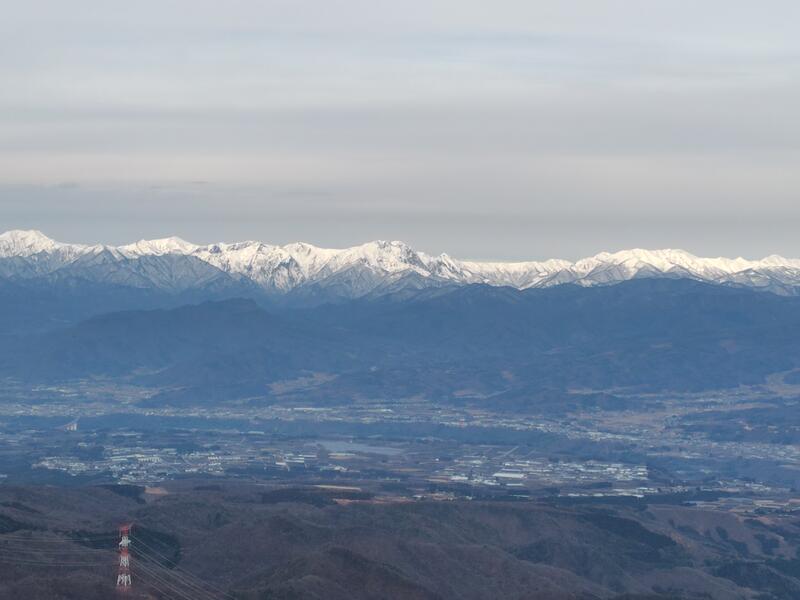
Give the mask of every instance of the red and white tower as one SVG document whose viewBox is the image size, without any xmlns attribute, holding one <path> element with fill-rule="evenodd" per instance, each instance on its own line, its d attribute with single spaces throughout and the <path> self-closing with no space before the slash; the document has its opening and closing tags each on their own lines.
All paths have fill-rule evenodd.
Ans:
<svg viewBox="0 0 800 600">
<path fill-rule="evenodd" d="M 119 548 L 119 563 L 116 587 L 118 592 L 126 592 L 131 589 L 132 583 L 130 568 L 130 557 L 129 548 L 131 543 L 129 538 L 131 525 L 124 525 L 119 528 L 120 537 Z"/>
</svg>

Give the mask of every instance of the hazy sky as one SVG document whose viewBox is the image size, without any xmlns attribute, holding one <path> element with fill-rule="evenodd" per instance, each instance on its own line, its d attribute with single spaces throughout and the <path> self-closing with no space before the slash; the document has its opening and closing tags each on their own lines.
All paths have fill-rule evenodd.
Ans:
<svg viewBox="0 0 800 600">
<path fill-rule="evenodd" d="M 800 2 L 768 0 L 424 0 L 281 0 L 0 1 L 0 229 L 36 228 L 65 241 L 119 242 L 175 234 L 197 242 L 250 239 L 279 243 L 300 240 L 334 247 L 375 239 L 402 239 L 423 250 L 470 258 L 571 258 L 626 247 L 682 247 L 703 255 L 800 255 Z"/>
</svg>

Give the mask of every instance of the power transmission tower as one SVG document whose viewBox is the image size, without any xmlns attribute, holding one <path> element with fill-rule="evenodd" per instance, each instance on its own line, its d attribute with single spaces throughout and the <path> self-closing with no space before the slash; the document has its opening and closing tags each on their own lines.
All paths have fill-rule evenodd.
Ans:
<svg viewBox="0 0 800 600">
<path fill-rule="evenodd" d="M 129 592 L 132 586 L 132 582 L 130 568 L 130 557 L 129 548 L 131 543 L 130 538 L 130 533 L 131 525 L 124 525 L 119 528 L 120 539 L 119 544 L 119 563 L 116 587 L 118 592 Z"/>
</svg>

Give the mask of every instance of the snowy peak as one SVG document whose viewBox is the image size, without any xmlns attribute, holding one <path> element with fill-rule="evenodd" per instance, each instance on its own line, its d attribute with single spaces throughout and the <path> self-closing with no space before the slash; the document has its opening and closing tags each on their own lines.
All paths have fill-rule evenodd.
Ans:
<svg viewBox="0 0 800 600">
<path fill-rule="evenodd" d="M 0 234 L 0 257 L 25 257 L 34 255 L 43 252 L 51 252 L 61 245 L 37 230 L 13 230 Z"/>
<path fill-rule="evenodd" d="M 0 276 L 21 278 L 78 276 L 98 281 L 135 281 L 137 287 L 174 288 L 177 281 L 186 289 L 194 280 L 199 288 L 209 281 L 226 278 L 253 285 L 269 293 L 285 294 L 300 288 L 335 290 L 336 295 L 356 296 L 404 286 L 485 284 L 526 289 L 569 283 L 585 286 L 606 285 L 641 277 L 679 277 L 719 284 L 743 286 L 786 294 L 796 294 L 800 286 L 800 260 L 773 255 L 760 260 L 698 257 L 680 249 L 632 249 L 611 253 L 605 252 L 573 262 L 557 259 L 513 263 L 462 261 L 445 254 L 434 256 L 417 251 L 401 241 L 375 241 L 345 249 L 328 249 L 301 242 L 280 246 L 254 241 L 197 245 L 176 237 L 141 241 L 117 247 L 98 245 L 90 246 L 58 243 L 37 231 L 10 231 L 0 235 Z M 120 275 L 136 271 L 136 277 Z"/>
<path fill-rule="evenodd" d="M 395 241 L 374 241 L 359 246 L 338 251 L 331 258 L 330 267 L 335 268 L 359 264 L 378 272 L 393 273 L 409 270 L 425 269 L 424 263 L 420 255 L 403 242 Z"/>
<path fill-rule="evenodd" d="M 576 262 L 571 269 L 577 274 L 587 274 L 597 270 L 615 267 L 631 273 L 637 273 L 643 269 L 667 275 L 679 273 L 689 274 L 697 278 L 710 281 L 726 276 L 753 270 L 761 270 L 775 268 L 798 268 L 800 261 L 773 256 L 760 260 L 748 260 L 740 257 L 733 259 L 721 257 L 713 258 L 701 258 L 683 250 L 673 249 L 653 250 L 633 249 L 612 253 L 602 253 Z"/>
<path fill-rule="evenodd" d="M 143 256 L 147 255 L 156 256 L 161 256 L 171 254 L 191 254 L 199 247 L 177 237 L 166 238 L 153 240 L 141 240 L 132 244 L 122 246 L 118 248 L 123 254 L 131 256 Z"/>
</svg>

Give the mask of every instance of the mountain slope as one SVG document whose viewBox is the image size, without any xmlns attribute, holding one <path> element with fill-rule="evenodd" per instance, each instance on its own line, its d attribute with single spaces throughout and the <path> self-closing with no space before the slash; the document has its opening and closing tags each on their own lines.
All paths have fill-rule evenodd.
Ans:
<svg viewBox="0 0 800 600">
<path fill-rule="evenodd" d="M 120 281 L 133 287 L 150 287 L 172 292 L 205 286 L 209 278 L 221 279 L 223 274 L 238 282 L 246 281 L 264 294 L 282 295 L 311 286 L 315 291 L 297 297 L 338 298 L 360 297 L 387 288 L 397 292 L 398 282 L 413 282 L 414 287 L 429 281 L 430 286 L 480 284 L 528 289 L 571 283 L 583 286 L 605 285 L 638 278 L 686 278 L 713 283 L 740 286 L 792 295 L 800 284 L 800 260 L 773 256 L 760 260 L 700 258 L 680 250 L 628 250 L 615 253 L 604 253 L 574 262 L 561 260 L 509 263 L 460 261 L 446 255 L 432 256 L 416 251 L 404 243 L 377 241 L 346 249 L 325 249 L 302 243 L 275 246 L 254 241 L 200 246 L 175 238 L 139 242 L 119 247 L 66 244 L 57 242 L 36 231 L 11 231 L 0 235 L 0 277 L 11 279 L 79 276 L 95 281 Z M 148 265 L 157 259 L 171 263 L 156 270 L 132 265 Z"/>
<path fill-rule="evenodd" d="M 403 503 L 380 501 L 336 502 L 347 494 L 344 488 L 278 487 L 272 482 L 216 479 L 163 483 L 169 494 L 143 503 L 144 488 L 129 486 L 123 496 L 112 486 L 58 487 L 0 485 L 0 515 L 14 535 L 66 541 L 69 533 L 94 534 L 105 554 L 76 543 L 64 543 L 71 556 L 106 556 L 113 567 L 115 526 L 123 517 L 136 522 L 134 545 L 140 542 L 178 563 L 175 573 L 198 573 L 196 579 L 241 600 L 287 599 L 364 600 L 454 600 L 526 599 L 547 600 L 693 600 L 796 599 L 800 581 L 791 556 L 797 551 L 800 527 L 790 516 L 774 520 L 737 518 L 720 511 L 653 504 L 642 510 L 613 504 L 572 506 L 538 502 L 422 501 Z M 106 600 L 114 596 L 111 568 L 77 565 L 58 577 L 43 576 L 45 569 L 6 566 L 0 584 L 0 600 Z M 43 562 L 52 562 L 52 543 L 28 549 Z M 151 580 L 145 571 L 134 571 L 136 590 L 145 595 Z M 759 539 L 780 540 L 778 551 L 757 543 Z M 708 535 L 694 531 L 702 524 Z"/>
<path fill-rule="evenodd" d="M 270 383 L 324 374 L 324 382 L 301 394 L 304 401 L 348 402 L 357 397 L 388 398 L 427 397 L 442 400 L 493 396 L 493 402 L 512 405 L 536 401 L 549 391 L 564 392 L 571 389 L 699 390 L 761 383 L 767 375 L 800 367 L 800 299 L 687 281 L 643 279 L 606 287 L 586 288 L 574 286 L 526 290 L 480 286 L 426 290 L 410 298 L 390 295 L 301 310 L 266 311 L 252 301 L 234 300 L 155 311 L 134 311 L 98 317 L 63 330 L 20 339 L 0 350 L 0 375 L 45 381 L 108 375 L 155 388 L 182 388 L 181 401 L 223 401 L 227 399 L 271 395 Z"/>
</svg>

